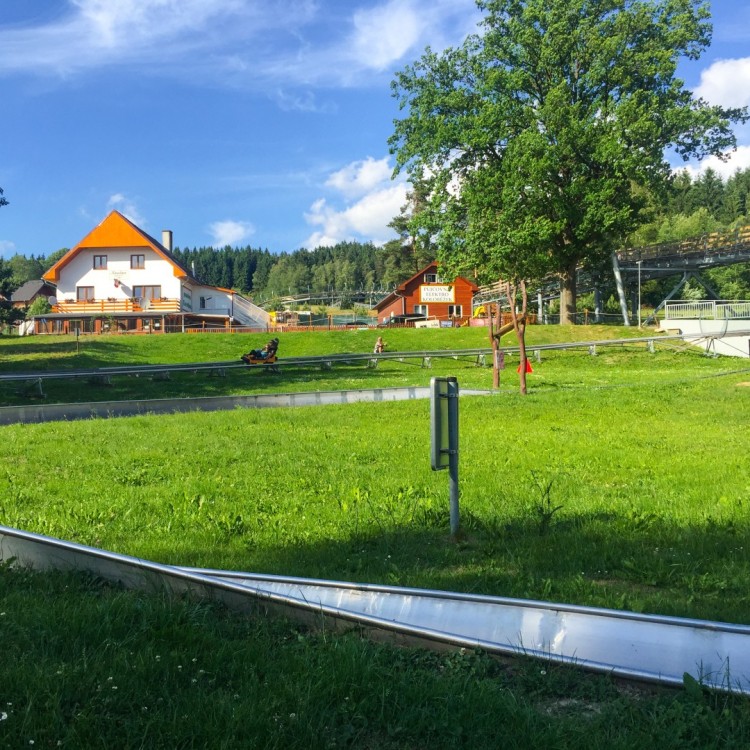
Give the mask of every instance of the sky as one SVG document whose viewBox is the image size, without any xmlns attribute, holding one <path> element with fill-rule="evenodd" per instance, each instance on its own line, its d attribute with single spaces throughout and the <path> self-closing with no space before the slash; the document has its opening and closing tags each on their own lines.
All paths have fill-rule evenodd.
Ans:
<svg viewBox="0 0 750 750">
<path fill-rule="evenodd" d="M 0 184 L 10 205 L 0 208 L 0 257 L 42 255 L 75 245 L 115 208 L 159 240 L 162 229 L 172 230 L 176 247 L 249 246 L 281 252 L 351 240 L 382 243 L 396 236 L 387 226 L 405 202 L 407 186 L 403 178 L 392 179 L 394 161 L 386 144 L 400 111 L 389 87 L 395 73 L 420 57 L 428 45 L 435 51 L 460 44 L 481 18 L 473 0 L 1 0 L 0 5 Z M 712 0 L 713 43 L 698 62 L 684 61 L 678 70 L 686 85 L 711 103 L 733 106 L 750 105 L 750 4 L 745 0 Z M 687 165 L 696 176 L 709 165 L 725 176 L 750 165 L 750 125 L 736 128 L 739 147 L 726 164 L 714 159 Z"/>
</svg>

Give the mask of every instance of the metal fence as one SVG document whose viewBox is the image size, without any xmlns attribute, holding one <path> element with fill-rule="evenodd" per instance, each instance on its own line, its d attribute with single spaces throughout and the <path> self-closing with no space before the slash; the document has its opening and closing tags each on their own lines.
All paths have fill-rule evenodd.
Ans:
<svg viewBox="0 0 750 750">
<path fill-rule="evenodd" d="M 717 320 L 740 319 L 750 319 L 750 301 L 720 301 L 709 300 L 705 301 L 697 301 L 673 303 L 667 303 L 665 307 L 665 320 L 690 319 L 712 319 Z"/>
</svg>

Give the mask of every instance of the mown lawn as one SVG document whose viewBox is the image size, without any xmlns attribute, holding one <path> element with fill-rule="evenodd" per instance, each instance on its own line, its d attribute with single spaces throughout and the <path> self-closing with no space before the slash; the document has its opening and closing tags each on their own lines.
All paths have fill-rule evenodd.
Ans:
<svg viewBox="0 0 750 750">
<path fill-rule="evenodd" d="M 534 365 L 528 398 L 516 395 L 514 367 L 504 373 L 501 393 L 461 399 L 461 534 L 457 541 L 448 536 L 447 475 L 429 471 L 427 401 L 129 418 L 0 427 L 0 523 L 170 563 L 478 592 L 750 623 L 750 471 L 746 457 L 750 375 L 743 360 L 704 357 L 699 351 L 659 347 L 653 355 L 640 346 L 550 354 Z M 675 692 L 640 690 L 537 662 L 504 664 L 475 653 L 437 655 L 370 644 L 358 637 L 306 632 L 284 622 L 242 618 L 208 606 L 119 591 L 89 579 L 0 571 L 0 631 L 5 653 L 0 693 L 0 745 L 95 747 L 643 747 L 656 741 L 665 747 L 747 747 L 750 743 L 750 713 L 745 699 L 706 695 L 694 684 Z M 449 360 L 426 371 L 418 367 L 379 368 L 377 378 L 428 381 L 433 374 L 455 374 L 463 387 L 489 381 L 489 370 Z M 274 376 L 242 371 L 262 388 L 288 390 L 350 381 L 351 371 Z M 206 358 L 223 359 L 216 348 Z M 200 361 L 183 350 L 184 361 Z"/>
</svg>

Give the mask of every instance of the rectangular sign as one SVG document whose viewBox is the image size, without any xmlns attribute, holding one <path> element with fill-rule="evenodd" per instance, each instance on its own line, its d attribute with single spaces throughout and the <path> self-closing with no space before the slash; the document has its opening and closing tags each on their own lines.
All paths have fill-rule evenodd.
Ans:
<svg viewBox="0 0 750 750">
<path fill-rule="evenodd" d="M 455 303 L 455 290 L 453 285 L 421 285 L 419 289 L 420 303 Z"/>
</svg>

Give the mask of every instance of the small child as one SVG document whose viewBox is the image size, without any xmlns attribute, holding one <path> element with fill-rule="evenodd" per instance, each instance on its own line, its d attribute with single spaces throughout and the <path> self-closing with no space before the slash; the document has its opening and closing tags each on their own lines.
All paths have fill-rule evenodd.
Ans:
<svg viewBox="0 0 750 750">
<path fill-rule="evenodd" d="M 383 352 L 385 347 L 385 343 L 380 335 L 377 339 L 374 349 L 374 354 L 379 354 Z"/>
</svg>

